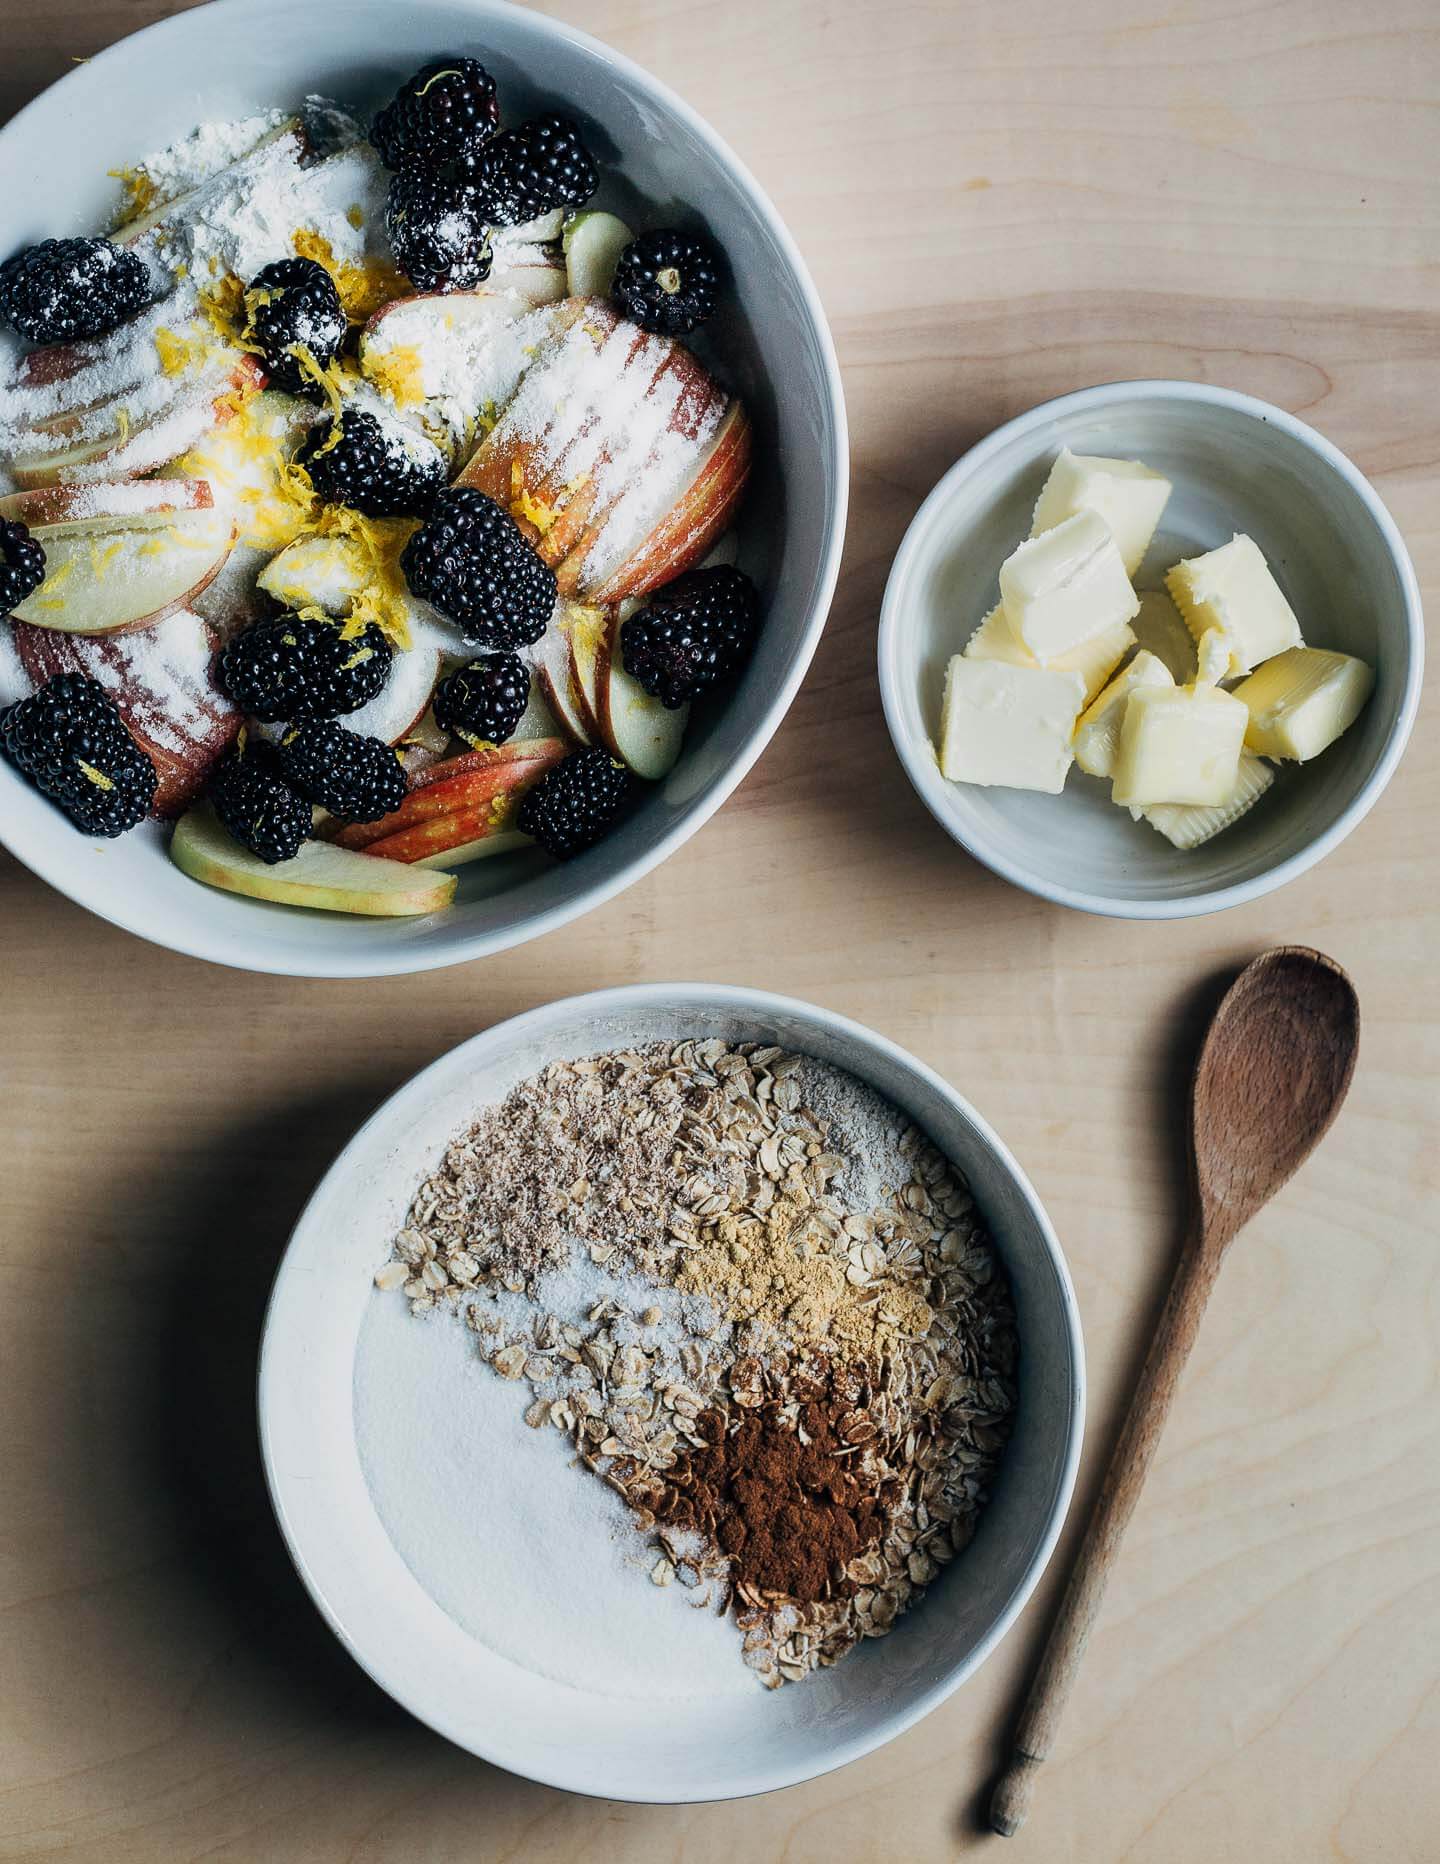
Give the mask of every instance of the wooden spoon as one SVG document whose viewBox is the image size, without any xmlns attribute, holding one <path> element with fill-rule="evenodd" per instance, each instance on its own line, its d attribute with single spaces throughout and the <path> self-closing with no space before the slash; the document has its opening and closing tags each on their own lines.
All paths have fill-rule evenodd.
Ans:
<svg viewBox="0 0 1440 1864">
<path fill-rule="evenodd" d="M 1102 1599 L 1111 1564 L 1139 1497 L 1224 1254 L 1237 1232 L 1292 1176 L 1333 1122 L 1351 1082 L 1358 1052 L 1359 1014 L 1356 994 L 1343 969 L 1322 954 L 1302 947 L 1280 947 L 1253 960 L 1232 984 L 1214 1015 L 1199 1056 L 1192 1088 L 1193 1211 L 1187 1238 L 1120 1436 L 1015 1735 L 1011 1758 L 992 1795 L 989 1820 L 995 1833 L 1013 1836 L 1025 1820 L 1038 1768 L 1049 1752 Z"/>
</svg>

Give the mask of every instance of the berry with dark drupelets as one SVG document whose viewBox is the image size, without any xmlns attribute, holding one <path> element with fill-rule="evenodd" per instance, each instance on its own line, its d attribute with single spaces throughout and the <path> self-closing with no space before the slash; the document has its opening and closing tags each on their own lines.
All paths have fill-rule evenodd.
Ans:
<svg viewBox="0 0 1440 1864">
<path fill-rule="evenodd" d="M 692 331 L 713 314 L 720 286 L 720 260 L 714 245 L 702 237 L 667 228 L 640 234 L 620 255 L 611 288 L 612 299 L 623 314 L 649 332 L 678 337 Z"/>
<path fill-rule="evenodd" d="M 246 337 L 258 346 L 271 385 L 314 400 L 321 393 L 313 368 L 308 370 L 298 351 L 322 370 L 339 355 L 347 335 L 347 321 L 334 280 L 324 266 L 309 258 L 291 258 L 266 265 L 245 291 Z"/>
<path fill-rule="evenodd" d="M 342 411 L 339 436 L 335 436 L 334 417 L 319 423 L 296 454 L 296 464 L 305 469 L 318 496 L 326 503 L 342 505 L 372 517 L 420 516 L 428 511 L 447 478 L 445 458 L 431 440 L 393 421 L 384 420 L 365 410 L 351 407 Z"/>
<path fill-rule="evenodd" d="M 74 673 L 53 676 L 34 693 L 0 713 L 0 751 L 41 791 L 60 806 L 84 833 L 113 838 L 136 826 L 149 811 L 157 789 L 157 774 L 150 760 L 134 740 L 103 688 L 86 674 Z"/>
<path fill-rule="evenodd" d="M 620 630 L 623 668 L 667 708 L 675 709 L 698 697 L 718 680 L 736 671 L 750 653 L 759 625 L 759 601 L 753 582 L 741 571 L 727 565 L 689 572 L 650 596 L 647 607 L 627 619 Z"/>
<path fill-rule="evenodd" d="M 337 621 L 289 613 L 250 625 L 225 648 L 220 661 L 221 684 L 240 709 L 263 722 L 327 718 L 354 712 L 378 695 L 390 674 L 391 648 L 380 628 L 371 622 L 355 633 L 347 633 Z"/>
<path fill-rule="evenodd" d="M 397 809 L 407 793 L 408 779 L 396 752 L 380 738 L 359 734 L 332 720 L 308 722 L 288 729 L 277 746 L 280 769 L 286 781 L 305 798 L 348 822 L 372 822 Z"/>
<path fill-rule="evenodd" d="M 486 648 L 512 648 L 533 643 L 545 632 L 556 602 L 556 577 L 526 541 L 509 512 L 485 494 L 472 487 L 454 486 L 441 493 L 428 520 L 406 545 L 400 563 L 411 593 L 432 603 L 453 620 L 472 643 Z"/>
<path fill-rule="evenodd" d="M 567 859 L 598 843 L 608 833 L 631 784 L 630 774 L 613 760 L 607 750 L 597 746 L 573 752 L 544 775 L 522 799 L 515 825 L 557 859 Z"/>
<path fill-rule="evenodd" d="M 598 171 L 582 141 L 577 125 L 568 117 L 551 113 L 524 122 L 514 129 L 500 132 L 484 148 L 472 179 L 483 216 L 491 225 L 510 226 L 532 221 L 557 208 L 580 206 L 597 190 Z"/>
<path fill-rule="evenodd" d="M 31 534 L 27 526 L 15 520 L 0 520 L 0 617 L 7 616 L 39 588 L 45 577 L 46 559 L 43 547 Z"/>
<path fill-rule="evenodd" d="M 0 312 L 22 336 L 33 343 L 46 344 L 94 338 L 111 332 L 141 309 L 152 297 L 150 274 L 140 258 L 102 238 L 48 239 L 21 251 L 0 266 Z"/>
<path fill-rule="evenodd" d="M 312 813 L 310 804 L 285 780 L 274 746 L 246 735 L 221 761 L 210 780 L 209 795 L 217 816 L 229 834 L 261 859 L 271 865 L 294 857 L 311 832 Z"/>
<path fill-rule="evenodd" d="M 436 689 L 433 704 L 436 721 L 444 729 L 474 745 L 502 745 L 512 737 L 529 702 L 530 673 L 518 656 L 510 652 L 501 651 L 477 657 L 442 680 Z"/>
<path fill-rule="evenodd" d="M 416 168 L 433 171 L 452 166 L 468 169 L 499 124 L 499 110 L 494 79 L 477 60 L 467 57 L 444 58 L 430 61 L 402 85 L 391 102 L 374 118 L 369 137 L 385 166 L 393 170 Z"/>
<path fill-rule="evenodd" d="M 422 171 L 397 173 L 391 181 L 387 198 L 386 218 L 395 264 L 419 292 L 466 290 L 479 286 L 489 275 L 492 259 L 487 219 L 473 190 L 442 181 Z"/>
</svg>

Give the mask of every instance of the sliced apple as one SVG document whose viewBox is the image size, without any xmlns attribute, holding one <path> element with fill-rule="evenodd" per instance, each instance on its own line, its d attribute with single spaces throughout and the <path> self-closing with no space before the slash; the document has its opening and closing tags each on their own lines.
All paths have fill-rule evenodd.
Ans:
<svg viewBox="0 0 1440 1864">
<path fill-rule="evenodd" d="M 599 688 L 601 736 L 612 753 L 642 779 L 656 781 L 665 776 L 678 760 L 690 711 L 688 704 L 671 711 L 649 694 L 623 667 L 621 627 L 639 603 L 626 603 L 615 616 L 600 657 Z"/>
<path fill-rule="evenodd" d="M 18 622 L 13 627 L 14 644 L 27 677 L 37 686 L 62 673 L 83 673 L 99 681 L 157 771 L 158 785 L 151 812 L 162 817 L 174 816 L 194 801 L 243 723 L 241 712 L 219 688 L 214 675 L 215 634 L 198 614 L 181 609 L 142 632 L 131 630 L 97 636 L 63 633 Z"/>
<path fill-rule="evenodd" d="M 753 443 L 751 424 L 742 403 L 732 401 L 704 459 L 667 515 L 615 570 L 593 584 L 585 574 L 584 563 L 572 557 L 573 575 L 559 580 L 564 594 L 566 579 L 584 600 L 606 606 L 651 592 L 699 564 L 714 545 L 734 523 L 750 472 Z"/>
<path fill-rule="evenodd" d="M 560 303 L 570 294 L 565 264 L 558 247 L 553 252 L 537 258 L 533 257 L 518 259 L 514 264 L 501 264 L 492 270 L 489 283 L 493 292 L 502 293 L 525 308 L 533 310 Z"/>
<path fill-rule="evenodd" d="M 487 408 L 502 408 L 509 402 L 538 345 L 548 333 L 550 318 L 533 314 L 550 300 L 525 298 L 521 289 L 487 287 L 476 291 L 420 294 L 385 305 L 369 319 L 359 341 L 358 358 L 362 372 L 403 411 L 432 404 L 442 411 L 446 403 L 458 406 L 471 421 Z"/>
<path fill-rule="evenodd" d="M 235 532 L 230 513 L 212 508 L 175 511 L 167 527 L 116 527 L 104 533 L 64 533 L 46 539 L 46 578 L 37 591 L 16 607 L 14 616 L 35 626 L 67 633 L 95 635 L 149 627 L 181 608 L 188 607 L 216 576 L 229 553 Z"/>
<path fill-rule="evenodd" d="M 563 737 L 552 735 L 538 738 L 517 736 L 501 745 L 488 745 L 463 752 L 431 767 L 411 785 L 414 790 L 459 777 L 518 763 L 540 762 L 547 765 L 559 762 L 572 748 Z"/>
<path fill-rule="evenodd" d="M 369 916 L 418 916 L 442 909 L 452 901 L 457 883 L 455 875 L 360 854 L 324 841 L 306 841 L 293 859 L 270 865 L 229 837 L 208 806 L 190 810 L 178 822 L 170 843 L 171 860 L 189 876 L 219 889 L 271 902 Z"/>
<path fill-rule="evenodd" d="M 491 828 L 488 833 L 470 841 L 457 844 L 440 851 L 421 855 L 412 865 L 419 867 L 443 866 L 448 869 L 484 858 L 506 854 L 534 845 L 532 838 L 514 829 Z"/>
<path fill-rule="evenodd" d="M 31 434 L 64 442 L 57 446 L 19 452 L 11 461 L 10 472 L 17 485 L 27 488 L 131 478 L 169 464 L 196 445 L 209 431 L 233 417 L 241 399 L 263 385 L 264 374 L 254 357 L 238 353 L 225 372 L 178 383 L 176 396 L 170 407 L 146 421 L 132 425 L 120 397 L 103 406 L 99 432 L 67 441 L 65 436 L 97 424 L 97 411 L 56 417 L 31 429 Z"/>
<path fill-rule="evenodd" d="M 586 720 L 576 686 L 568 636 L 552 622 L 536 650 L 536 674 L 547 704 L 564 729 L 577 744 L 584 746 L 592 744 L 594 739 Z"/>
<path fill-rule="evenodd" d="M 579 212 L 565 227 L 563 243 L 569 293 L 574 296 L 608 296 L 620 256 L 634 238 L 632 230 L 616 216 L 601 210 Z"/>
<path fill-rule="evenodd" d="M 392 746 L 407 738 L 428 713 L 432 695 L 440 674 L 441 662 L 439 653 L 430 644 L 419 643 L 393 654 L 390 674 L 379 694 L 364 706 L 344 719 L 344 724 L 353 732 L 380 738 Z"/>
<path fill-rule="evenodd" d="M 356 850 L 448 816 L 474 817 L 492 811 L 497 800 L 522 792 L 564 756 L 566 746 L 553 740 L 543 754 L 472 764 L 470 756 L 447 760 L 421 773 L 414 788 L 398 809 L 375 822 L 350 824 L 335 837 L 339 845 Z M 471 828 L 462 839 L 471 839 L 475 831 Z"/>
<path fill-rule="evenodd" d="M 50 486 L 0 497 L 0 518 L 24 523 L 44 545 L 50 538 L 168 525 L 178 511 L 210 510 L 214 503 L 211 485 L 202 478 L 176 478 L 163 481 L 145 480 L 94 483 L 81 486 Z"/>
<path fill-rule="evenodd" d="M 563 606 L 563 618 L 551 624 L 563 628 L 570 647 L 573 682 L 588 733 L 592 739 L 603 736 L 600 714 L 601 657 L 612 628 L 613 618 L 601 609 L 566 602 Z"/>
</svg>

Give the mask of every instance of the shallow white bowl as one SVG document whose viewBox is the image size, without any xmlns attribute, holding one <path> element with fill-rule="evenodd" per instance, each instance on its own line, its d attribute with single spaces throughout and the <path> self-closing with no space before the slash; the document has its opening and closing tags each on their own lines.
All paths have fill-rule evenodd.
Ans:
<svg viewBox="0 0 1440 1864">
<path fill-rule="evenodd" d="M 616 1799 L 674 1802 L 733 1797 L 793 1784 L 856 1758 L 894 1737 L 947 1697 L 989 1654 L 1021 1609 L 1054 1547 L 1072 1488 L 1083 1428 L 1084 1374 L 1078 1310 L 1058 1241 L 1033 1189 L 999 1138 L 949 1084 L 879 1035 L 822 1009 L 762 992 L 707 985 L 647 985 L 602 991 L 534 1010 L 475 1037 L 436 1062 L 385 1103 L 338 1158 L 301 1217 L 277 1277 L 265 1328 L 259 1373 L 259 1429 L 272 1499 L 294 1561 L 331 1628 L 376 1681 L 415 1715 L 469 1751 L 545 1783 Z M 888 1639 L 867 1642 L 835 1668 L 775 1693 L 648 1702 L 577 1690 L 517 1666 L 463 1631 L 421 1587 L 382 1526 L 360 1465 L 351 1393 L 356 1346 L 377 1266 L 385 1260 L 417 1183 L 478 1108 L 551 1061 L 657 1039 L 711 1038 L 773 1042 L 852 1071 L 909 1114 L 966 1173 L 1014 1287 L 1020 1339 L 1020 1396 L 1015 1430 L 975 1539 Z M 514 1598 L 515 1613 L 544 1610 L 542 1599 Z"/>
<path fill-rule="evenodd" d="M 1400 760 L 1418 705 L 1424 659 L 1419 587 L 1404 544 L 1381 500 L 1358 469 L 1320 434 L 1277 407 L 1223 388 L 1177 381 L 1138 381 L 1093 387 L 1041 405 L 996 430 L 961 459 L 929 494 L 901 544 L 887 585 L 879 638 L 880 680 L 890 734 L 915 789 L 942 826 L 977 859 L 1011 882 L 1056 903 L 1123 918 L 1168 919 L 1205 913 L 1256 899 L 1306 870 L 1340 842 L 1373 806 Z M 1142 460 L 1173 480 L 1173 496 L 1135 583 L 1158 588 L 1165 568 L 1246 532 L 1258 543 L 1299 616 L 1307 643 L 1359 655 L 1376 666 L 1377 684 L 1363 715 L 1338 744 L 1307 768 L 1281 767 L 1273 787 L 1243 820 L 1197 850 L 1183 853 L 1109 801 L 1109 785 L 1073 768 L 1062 796 L 950 783 L 941 777 L 932 746 L 938 737 L 944 668 L 998 597 L 999 564 L 1028 533 L 1034 501 L 1059 449 Z"/>
<path fill-rule="evenodd" d="M 485 955 L 549 931 L 608 899 L 667 857 L 720 806 L 763 750 L 788 708 L 817 644 L 837 577 L 849 481 L 843 391 L 823 311 L 802 260 L 769 201 L 733 153 L 678 97 L 627 59 L 557 21 L 488 0 L 225 0 L 171 17 L 114 45 L 65 77 L 0 131 L 0 257 L 43 236 L 88 232 L 106 224 L 115 200 L 114 170 L 207 121 L 268 105 L 297 106 L 313 91 L 371 108 L 423 60 L 451 50 L 479 55 L 497 79 L 510 118 L 558 107 L 582 120 L 605 175 L 599 199 L 629 212 L 638 194 L 653 221 L 672 215 L 704 224 L 727 255 L 734 286 L 707 334 L 709 351 L 750 407 L 757 428 L 756 469 L 741 532 L 741 561 L 760 581 L 767 617 L 757 652 L 737 686 L 698 710 L 677 768 L 606 843 L 562 867 L 531 851 L 463 867 L 456 905 L 424 920 L 369 920 L 307 912 L 215 892 L 175 871 L 154 825 L 110 844 L 85 839 L 7 766 L 0 766 L 0 836 L 15 855 L 70 898 L 133 932 L 187 953 L 249 969 L 303 975 L 358 976 L 423 970 Z"/>
</svg>

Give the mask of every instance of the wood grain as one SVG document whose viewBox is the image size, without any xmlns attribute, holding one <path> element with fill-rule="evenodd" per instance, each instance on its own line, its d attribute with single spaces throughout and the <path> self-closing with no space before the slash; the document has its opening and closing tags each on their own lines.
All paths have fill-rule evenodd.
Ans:
<svg viewBox="0 0 1440 1864">
<path fill-rule="evenodd" d="M 1275 947 L 1250 962 L 1223 996 L 1200 1047 L 1190 1099 L 1191 1206 L 1184 1242 L 1118 1437 L 1019 1719 L 1009 1760 L 991 1795 L 988 1820 L 996 1834 L 1013 1838 L 1025 1823 L 1041 1765 L 1052 1751 L 1130 1521 L 1140 1501 L 1226 1252 L 1240 1231 L 1283 1189 L 1337 1118 L 1352 1081 L 1358 1057 L 1360 1017 L 1353 986 L 1336 962 L 1306 947 Z"/>
<path fill-rule="evenodd" d="M 259 1480 L 252 1421 L 253 1356 L 267 1282 L 297 1208 L 352 1125 L 418 1065 L 497 1018 L 572 989 L 685 974 L 789 989 L 873 1023 L 957 1081 L 1017 1149 L 1053 1213 L 1074 1270 L 1087 1334 L 1092 1429 L 1069 1553 L 1173 1259 L 1184 1073 L 1219 974 L 1273 942 L 1315 943 L 1347 966 L 1366 1006 L 1366 1056 L 1345 1112 L 1323 1150 L 1252 1228 L 1222 1277 L 1045 1781 L 1045 1814 L 1005 1855 L 1054 1863 L 1431 1863 L 1440 1826 L 1440 1408 L 1435 1237 L 1440 1224 L 1435 685 L 1403 768 L 1368 822 L 1321 867 L 1255 907 L 1175 926 L 1116 925 L 1045 907 L 965 862 L 917 804 L 888 747 L 873 676 L 875 620 L 888 561 L 920 498 L 957 453 L 997 420 L 1063 388 L 1157 371 L 1224 382 L 1302 412 L 1370 472 L 1405 533 L 1432 606 L 1440 597 L 1440 50 L 1431 0 L 1102 0 L 1064 10 L 1042 1 L 558 0 L 555 7 L 679 87 L 739 150 L 780 205 L 818 277 L 844 363 L 854 445 L 853 513 L 841 592 L 813 671 L 778 738 L 734 799 L 681 853 L 600 913 L 497 961 L 424 977 L 349 984 L 241 977 L 151 949 L 76 910 L 12 863 L 0 864 L 6 1102 L 0 1218 L 0 1858 L 91 1864 L 623 1860 L 628 1864 L 923 1864 L 980 1851 L 983 1795 L 1056 1596 L 1057 1565 L 1015 1632 L 968 1687 L 896 1744 L 824 1781 L 734 1806 L 657 1810 L 577 1800 L 497 1774 L 427 1734 L 377 1695 L 320 1626 L 284 1561 Z M 150 0 L 8 0 L 0 108 L 10 109 L 81 56 L 165 10 Z"/>
</svg>

